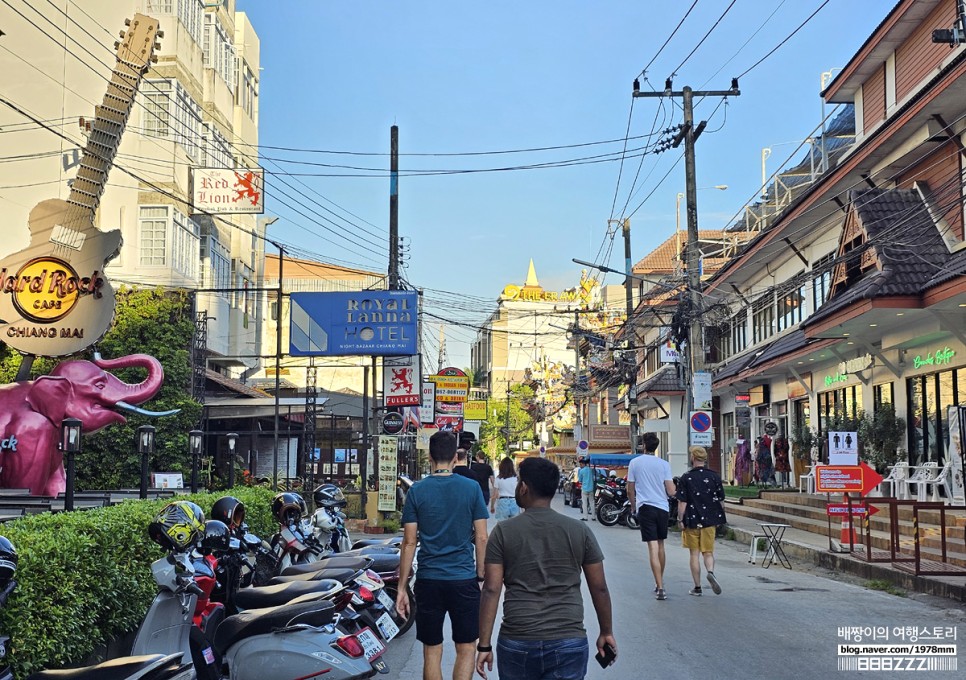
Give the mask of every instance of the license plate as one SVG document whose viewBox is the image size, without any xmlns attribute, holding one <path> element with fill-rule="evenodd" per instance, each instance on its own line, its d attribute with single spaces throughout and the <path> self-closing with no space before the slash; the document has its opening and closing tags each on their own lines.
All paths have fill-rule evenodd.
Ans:
<svg viewBox="0 0 966 680">
<path fill-rule="evenodd" d="M 391 597 L 382 589 L 377 590 L 377 598 L 379 603 L 389 611 L 393 611 L 395 608 L 395 603 Z"/>
<path fill-rule="evenodd" d="M 368 628 L 365 628 L 354 635 L 362 646 L 364 651 L 365 657 L 370 662 L 374 659 L 382 655 L 385 650 L 385 646 L 380 640 L 377 635 Z"/>
<path fill-rule="evenodd" d="M 392 619 L 389 613 L 383 613 L 376 621 L 376 625 L 383 637 L 387 642 L 393 639 L 400 631 Z"/>
</svg>

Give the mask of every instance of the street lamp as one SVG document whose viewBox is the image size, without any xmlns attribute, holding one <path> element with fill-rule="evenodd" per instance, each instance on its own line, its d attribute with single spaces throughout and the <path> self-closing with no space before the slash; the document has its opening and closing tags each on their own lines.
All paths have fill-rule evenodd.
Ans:
<svg viewBox="0 0 966 680">
<path fill-rule="evenodd" d="M 203 450 L 203 439 L 204 433 L 200 430 L 193 430 L 189 432 L 189 452 L 192 460 L 191 483 L 191 493 L 197 493 L 198 489 L 198 481 L 199 465 Z"/>
<path fill-rule="evenodd" d="M 149 467 L 149 460 L 155 449 L 155 427 L 148 425 L 143 425 L 138 428 L 137 433 L 137 444 L 138 452 L 141 457 L 141 468 L 140 491 L 139 496 L 142 500 L 147 498 Z"/>
<path fill-rule="evenodd" d="M 238 437 L 238 433 L 229 433 L 227 436 L 227 440 L 229 452 L 228 486 L 229 489 L 234 487 L 234 473 L 235 455 L 236 441 Z"/>
<path fill-rule="evenodd" d="M 67 418 L 62 421 L 61 440 L 60 447 L 65 457 L 66 488 L 65 493 L 65 511 L 72 511 L 74 507 L 75 465 L 75 455 L 80 452 L 82 422 L 76 418 Z"/>
</svg>

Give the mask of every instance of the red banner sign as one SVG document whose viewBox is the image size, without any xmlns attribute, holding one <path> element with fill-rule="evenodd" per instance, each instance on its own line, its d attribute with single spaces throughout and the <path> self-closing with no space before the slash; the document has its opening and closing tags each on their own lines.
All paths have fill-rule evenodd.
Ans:
<svg viewBox="0 0 966 680">
<path fill-rule="evenodd" d="M 815 467 L 816 477 L 816 491 L 820 493 L 843 493 L 856 492 L 863 496 L 878 485 L 884 478 L 863 461 L 859 465 L 833 466 L 819 466 Z"/>
<path fill-rule="evenodd" d="M 828 503 L 826 509 L 829 516 L 849 515 L 849 505 L 846 503 Z M 870 516 L 875 514 L 880 511 L 877 507 L 871 506 L 851 505 L 851 515 L 859 515 L 863 516 L 867 514 Z"/>
</svg>

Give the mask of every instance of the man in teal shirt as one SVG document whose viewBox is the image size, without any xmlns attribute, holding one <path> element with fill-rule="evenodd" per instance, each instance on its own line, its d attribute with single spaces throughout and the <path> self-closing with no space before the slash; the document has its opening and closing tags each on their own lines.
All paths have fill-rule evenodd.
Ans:
<svg viewBox="0 0 966 680">
<path fill-rule="evenodd" d="M 580 458 L 579 463 L 578 480 L 581 485 L 582 500 L 581 507 L 582 514 L 589 515 L 592 520 L 596 521 L 594 502 L 594 470 L 589 466 L 587 458 Z M 587 521 L 587 517 L 581 517 L 582 521 Z"/>
<path fill-rule="evenodd" d="M 442 680 L 441 668 L 444 618 L 449 615 L 457 655 L 453 676 L 454 680 L 468 680 L 472 678 L 479 627 L 480 584 L 483 579 L 483 561 L 487 540 L 487 511 L 480 486 L 475 480 L 452 474 L 458 441 L 452 433 L 441 431 L 430 437 L 430 455 L 434 468 L 433 474 L 415 483 L 408 493 L 402 514 L 404 532 L 400 564 L 400 584 L 407 583 L 410 576 L 417 540 L 420 544 L 419 567 L 414 588 L 416 638 L 423 643 L 423 680 Z M 410 601 L 405 587 L 399 587 L 396 605 L 402 616 L 410 616 Z"/>
</svg>

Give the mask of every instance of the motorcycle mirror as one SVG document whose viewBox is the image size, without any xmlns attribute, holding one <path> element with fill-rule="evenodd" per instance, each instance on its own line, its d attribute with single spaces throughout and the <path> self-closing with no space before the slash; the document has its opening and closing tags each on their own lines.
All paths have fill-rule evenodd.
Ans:
<svg viewBox="0 0 966 680">
<path fill-rule="evenodd" d="M 244 539 L 246 545 L 249 549 L 253 550 L 261 546 L 262 541 L 258 537 L 251 534 L 245 534 Z"/>
<path fill-rule="evenodd" d="M 239 550 L 241 546 L 240 540 L 236 538 L 229 538 L 229 550 Z"/>
</svg>

